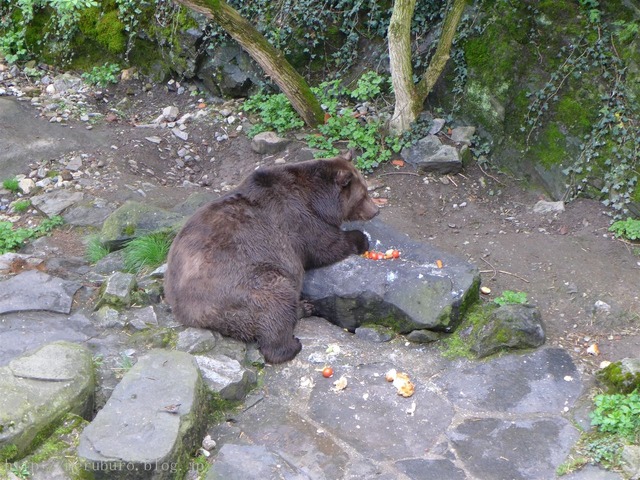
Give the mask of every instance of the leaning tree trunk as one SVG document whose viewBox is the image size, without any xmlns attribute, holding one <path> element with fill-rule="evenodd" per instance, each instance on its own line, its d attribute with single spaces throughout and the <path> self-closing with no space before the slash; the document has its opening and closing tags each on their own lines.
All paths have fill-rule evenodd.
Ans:
<svg viewBox="0 0 640 480">
<path fill-rule="evenodd" d="M 446 15 L 438 44 L 427 69 L 417 85 L 412 84 L 413 70 L 411 60 L 411 46 L 410 31 L 416 0 L 396 0 L 389 26 L 388 37 L 391 73 L 395 97 L 395 107 L 393 116 L 389 123 L 390 132 L 397 135 L 405 131 L 409 130 L 410 126 L 417 118 L 427 97 L 441 74 L 448 60 L 452 43 L 465 6 L 465 0 L 453 0 L 453 4 Z"/>
<path fill-rule="evenodd" d="M 417 95 L 422 98 L 422 103 L 427 98 L 445 67 L 446 63 L 450 57 L 451 46 L 465 6 L 465 0 L 454 0 L 452 5 L 445 18 L 439 41 L 434 54 L 428 66 L 417 87 Z"/>
<path fill-rule="evenodd" d="M 274 81 L 289 100 L 296 111 L 308 126 L 314 127 L 324 121 L 324 113 L 319 102 L 304 79 L 291 65 L 278 50 L 273 47 L 254 27 L 254 26 L 223 0 L 173 0 L 217 22 L 263 69 L 266 75 Z"/>
<path fill-rule="evenodd" d="M 390 132 L 397 135 L 409 129 L 411 124 L 417 117 L 421 104 L 417 101 L 415 88 L 413 82 L 413 71 L 411 59 L 411 40 L 410 36 L 411 24 L 416 2 L 416 0 L 396 0 L 394 6 L 388 29 L 388 44 L 392 82 L 395 98 L 394 113 L 389 123 Z"/>
</svg>

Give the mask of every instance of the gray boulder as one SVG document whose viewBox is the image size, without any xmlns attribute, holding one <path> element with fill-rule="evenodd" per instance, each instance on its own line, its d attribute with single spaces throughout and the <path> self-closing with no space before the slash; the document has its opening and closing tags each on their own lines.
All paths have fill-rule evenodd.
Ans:
<svg viewBox="0 0 640 480">
<path fill-rule="evenodd" d="M 103 199 L 94 197 L 84 198 L 84 199 L 73 205 L 63 214 L 63 218 L 66 224 L 77 226 L 83 226 L 100 227 L 106 219 L 116 208 L 114 205 Z"/>
<path fill-rule="evenodd" d="M 217 47 L 213 56 L 206 58 L 196 75 L 203 83 L 207 89 L 222 97 L 248 97 L 262 83 L 263 75 L 249 56 L 238 45 L 226 45 Z"/>
<path fill-rule="evenodd" d="M 501 306 L 491 313 L 486 322 L 475 327 L 470 348 L 480 359 L 506 349 L 522 349 L 542 346 L 545 340 L 545 335 L 540 313 L 538 308 L 532 305 L 511 304 Z"/>
<path fill-rule="evenodd" d="M 451 140 L 458 144 L 469 146 L 472 144 L 473 137 L 477 128 L 473 126 L 462 126 L 454 128 L 451 133 Z"/>
<path fill-rule="evenodd" d="M 57 189 L 48 193 L 44 193 L 31 198 L 32 205 L 36 207 L 49 217 L 59 215 L 68 208 L 82 201 L 84 197 L 83 192 L 61 189 Z"/>
<path fill-rule="evenodd" d="M 401 333 L 424 329 L 450 332 L 456 328 L 465 309 L 478 299 L 479 275 L 477 268 L 456 257 L 438 250 L 424 243 L 411 240 L 408 236 L 397 233 L 393 228 L 376 219 L 366 223 L 355 223 L 345 228 L 355 227 L 362 229 L 370 236 L 371 249 L 379 251 L 394 248 L 401 251 L 400 259 L 375 261 L 353 255 L 340 263 L 307 272 L 303 285 L 302 296 L 314 305 L 315 313 L 346 329 L 353 331 L 360 326 L 368 323 L 388 326 Z M 442 261 L 442 268 L 438 268 L 438 260 Z"/>
<path fill-rule="evenodd" d="M 223 355 L 215 355 L 207 356 L 199 355 L 195 357 L 205 382 L 208 387 L 224 399 L 229 400 L 242 400 L 248 392 L 256 384 L 256 377 L 254 373 L 244 367 L 236 360 Z"/>
<path fill-rule="evenodd" d="M 221 338 L 221 334 L 207 329 L 195 328 L 189 327 L 179 333 L 176 348 L 178 350 L 194 354 L 204 353 L 212 350 L 215 346 L 218 339 Z"/>
<path fill-rule="evenodd" d="M 290 142 L 290 140 L 280 137 L 274 132 L 261 132 L 254 136 L 251 142 L 251 147 L 254 152 L 261 154 L 273 154 L 282 151 Z"/>
<path fill-rule="evenodd" d="M 35 447 L 34 442 L 41 434 L 49 432 L 59 424 L 67 414 L 71 413 L 87 418 L 92 413 L 95 384 L 95 380 L 91 353 L 85 347 L 67 342 L 55 342 L 44 346 L 34 352 L 14 359 L 6 367 L 0 367 L 0 428 L 0 451 L 13 451 L 12 459 L 21 458 Z"/>
<path fill-rule="evenodd" d="M 134 275 L 122 272 L 116 272 L 110 276 L 102 286 L 99 299 L 96 306 L 96 310 L 106 305 L 110 305 L 117 308 L 130 306 L 132 301 L 132 293 L 136 286 L 136 279 Z"/>
<path fill-rule="evenodd" d="M 74 294 L 81 287 L 79 283 L 67 281 L 35 270 L 29 270 L 0 283 L 0 314 L 11 312 L 41 310 L 68 314 L 70 312 Z"/>
<path fill-rule="evenodd" d="M 639 388 L 640 388 L 640 358 L 625 358 L 617 362 L 615 362 L 600 370 L 596 373 L 596 377 L 601 383 L 607 387 L 610 392 L 619 393 L 630 393 Z"/>
<path fill-rule="evenodd" d="M 176 472 L 186 468 L 190 454 L 199 443 L 206 427 L 206 398 L 204 386 L 195 360 L 192 356 L 183 352 L 160 350 L 151 350 L 128 371 L 115 389 L 104 407 L 82 433 L 78 448 L 78 456 L 83 469 L 97 479 L 176 479 Z"/>
<path fill-rule="evenodd" d="M 624 445 L 621 456 L 622 463 L 622 467 L 625 474 L 631 479 L 636 479 L 640 478 L 640 446 L 636 445 Z"/>
<path fill-rule="evenodd" d="M 100 236 L 101 241 L 110 251 L 120 248 L 133 238 L 160 230 L 177 228 L 184 219 L 183 215 L 150 205 L 132 201 L 127 201 L 110 215 L 104 222 Z"/>
<path fill-rule="evenodd" d="M 455 147 L 448 145 L 444 145 L 436 135 L 428 135 L 420 140 L 412 146 L 403 148 L 401 155 L 404 160 L 415 167 L 419 173 L 455 174 L 462 170 L 462 161 L 458 151 Z"/>
</svg>

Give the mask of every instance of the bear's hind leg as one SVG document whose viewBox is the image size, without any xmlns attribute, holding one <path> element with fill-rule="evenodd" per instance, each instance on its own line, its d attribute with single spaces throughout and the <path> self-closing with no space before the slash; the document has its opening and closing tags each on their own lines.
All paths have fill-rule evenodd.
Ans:
<svg viewBox="0 0 640 480">
<path fill-rule="evenodd" d="M 257 341 L 259 349 L 264 356 L 267 362 L 273 364 L 283 363 L 292 359 L 300 352 L 302 345 L 299 339 L 294 336 L 293 332 L 298 318 L 297 307 L 288 311 L 266 312 L 261 315 L 257 332 Z"/>
</svg>

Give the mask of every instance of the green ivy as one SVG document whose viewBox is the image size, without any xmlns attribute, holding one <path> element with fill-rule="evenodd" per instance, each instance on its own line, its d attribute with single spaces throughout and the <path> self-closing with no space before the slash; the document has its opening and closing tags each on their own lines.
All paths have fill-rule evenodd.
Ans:
<svg viewBox="0 0 640 480">
<path fill-rule="evenodd" d="M 48 234 L 55 228 L 65 223 L 61 217 L 55 216 L 51 218 L 43 220 L 38 226 L 31 228 L 15 228 L 11 222 L 5 221 L 0 221 L 0 255 L 21 248 L 28 239 L 41 237 Z"/>
<path fill-rule="evenodd" d="M 104 65 L 93 67 L 91 71 L 83 73 L 82 76 L 83 80 L 90 84 L 97 85 L 103 88 L 107 86 L 109 83 L 116 84 L 118 81 L 117 75 L 120 71 L 119 65 L 106 63 Z"/>
<path fill-rule="evenodd" d="M 524 124 L 521 128 L 527 146 L 532 145 L 535 139 L 539 142 L 534 151 L 545 149 L 547 163 L 560 164 L 563 148 L 556 141 L 548 142 L 548 133 L 553 126 L 557 131 L 555 137 L 559 139 L 565 136 L 555 125 L 543 126 L 554 117 L 577 132 L 586 130 L 579 154 L 562 172 L 567 176 L 569 187 L 566 197 L 574 197 L 582 194 L 598 196 L 606 206 L 611 206 L 615 219 L 629 213 L 628 204 L 632 202 L 640 173 L 640 147 L 638 142 L 640 105 L 632 92 L 628 92 L 627 67 L 621 59 L 618 51 L 628 47 L 634 49 L 632 41 L 638 30 L 637 23 L 615 22 L 610 26 L 602 21 L 602 6 L 598 0 L 580 0 L 579 4 L 586 19 L 581 37 L 574 42 L 559 49 L 557 67 L 540 89 L 527 94 L 529 103 Z M 599 97 L 600 107 L 595 118 L 586 117 L 575 102 L 563 96 L 572 91 L 572 85 L 579 82 L 595 84 L 601 93 Z M 613 36 L 617 37 L 617 44 L 611 40 Z M 547 141 L 548 145 L 542 145 L 541 141 Z"/>
<path fill-rule="evenodd" d="M 302 128 L 305 124 L 295 111 L 284 94 L 273 94 L 259 93 L 252 96 L 245 101 L 243 105 L 243 110 L 247 112 L 259 114 L 260 123 L 254 126 L 248 133 L 251 138 L 258 133 L 269 130 L 274 130 L 279 133 Z"/>
<path fill-rule="evenodd" d="M 368 101 L 374 105 L 388 89 L 389 78 L 372 71 L 363 74 L 352 90 L 345 88 L 340 80 L 327 81 L 311 89 L 319 100 L 326 114 L 326 122 L 317 127 L 317 131 L 305 137 L 309 147 L 316 149 L 315 157 L 333 157 L 342 149 L 358 149 L 361 153 L 355 160 L 356 165 L 360 170 L 370 171 L 389 159 L 393 152 L 398 152 L 406 142 L 406 138 L 386 137 L 381 120 L 360 118 L 351 102 L 355 99 L 361 101 Z M 280 133 L 301 128 L 304 124 L 283 94 L 275 94 L 259 93 L 246 100 L 243 107 L 245 111 L 257 113 L 261 121 L 253 127 L 248 134 L 252 136 L 262 131 L 275 130 Z"/>
<path fill-rule="evenodd" d="M 638 219 L 627 218 L 626 220 L 620 220 L 616 221 L 610 226 L 609 231 L 613 232 L 617 238 L 621 237 L 625 238 L 629 240 L 640 240 L 640 220 Z"/>
</svg>

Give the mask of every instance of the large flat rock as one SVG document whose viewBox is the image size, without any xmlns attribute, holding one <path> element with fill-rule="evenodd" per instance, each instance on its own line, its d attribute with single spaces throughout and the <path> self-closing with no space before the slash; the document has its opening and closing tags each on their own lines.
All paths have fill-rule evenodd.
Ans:
<svg viewBox="0 0 640 480">
<path fill-rule="evenodd" d="M 580 375 L 568 352 L 557 348 L 546 348 L 524 355 L 508 355 L 481 363 L 460 362 L 456 369 L 456 375 L 445 375 L 435 381 L 457 407 L 476 412 L 493 410 L 498 412 L 521 413 L 557 413 L 573 406 L 583 389 Z"/>
<path fill-rule="evenodd" d="M 281 464 L 282 469 L 258 470 L 267 478 L 297 478 L 300 474 L 316 480 L 328 480 L 354 478 L 390 480 L 401 478 L 416 480 L 513 479 L 541 480 L 555 478 L 555 469 L 564 462 L 580 433 L 569 418 L 576 399 L 583 392 L 580 374 L 570 356 L 561 349 L 551 348 L 479 362 L 474 360 L 448 360 L 439 355 L 437 345 L 408 344 L 400 337 L 384 343 L 374 343 L 318 318 L 300 320 L 295 332 L 304 347 L 294 361 L 264 369 L 264 390 L 251 392 L 242 411 L 231 413 L 234 422 L 224 422 L 208 431 L 219 446 L 211 453 L 218 456 L 208 478 L 238 478 L 243 464 L 250 465 L 247 455 L 262 459 L 259 468 Z M 415 392 L 409 399 L 399 395 L 392 383 L 386 381 L 385 374 L 391 368 L 407 374 L 415 385 Z M 320 372 L 326 364 L 334 368 L 333 378 L 324 378 Z M 347 381 L 346 388 L 336 391 L 334 383 L 344 376 Z"/>
<path fill-rule="evenodd" d="M 78 455 L 84 469 L 96 479 L 144 478 L 149 479 L 174 479 L 179 471 L 183 471 L 194 448 L 202 439 L 202 432 L 206 425 L 205 410 L 205 390 L 195 359 L 185 352 L 161 350 L 151 350 L 128 371 L 114 390 L 106 405 L 82 433 L 78 449 Z"/>
<path fill-rule="evenodd" d="M 45 312 L 33 311 L 25 312 L 7 313 L 0 318 L 0 366 L 5 365 L 14 358 L 52 342 L 61 341 L 67 341 L 73 343 L 82 343 L 96 335 L 97 331 L 92 322 L 85 316 L 79 313 L 68 315 Z"/>
<path fill-rule="evenodd" d="M 401 234 L 379 220 L 375 219 L 369 222 L 348 224 L 344 229 L 355 228 L 363 230 L 370 238 L 371 250 L 382 251 L 392 248 L 401 250 L 400 259 L 374 261 L 355 255 L 328 267 L 312 270 L 305 275 L 302 296 L 313 303 L 317 314 L 344 328 L 353 331 L 362 324 L 373 323 L 389 326 L 402 333 L 423 329 L 453 331 L 461 319 L 461 310 L 477 299 L 480 280 L 477 268 L 467 262 L 424 243 L 411 240 L 407 235 Z"/>
<path fill-rule="evenodd" d="M 36 270 L 31 270 L 22 273 L 0 283 L 0 314 L 11 312 L 38 310 L 48 311 L 68 314 L 71 309 L 74 294 L 80 288 L 81 284 L 58 278 Z"/>
<path fill-rule="evenodd" d="M 92 412 L 95 383 L 91 353 L 85 347 L 67 342 L 56 342 L 45 346 L 30 354 L 14 359 L 6 367 L 0 367 L 0 437 L 0 450 L 14 444 L 17 448 L 16 458 L 20 458 L 32 450 L 34 440 L 40 434 L 48 431 L 62 421 L 65 414 L 72 413 L 86 417 Z"/>
</svg>

